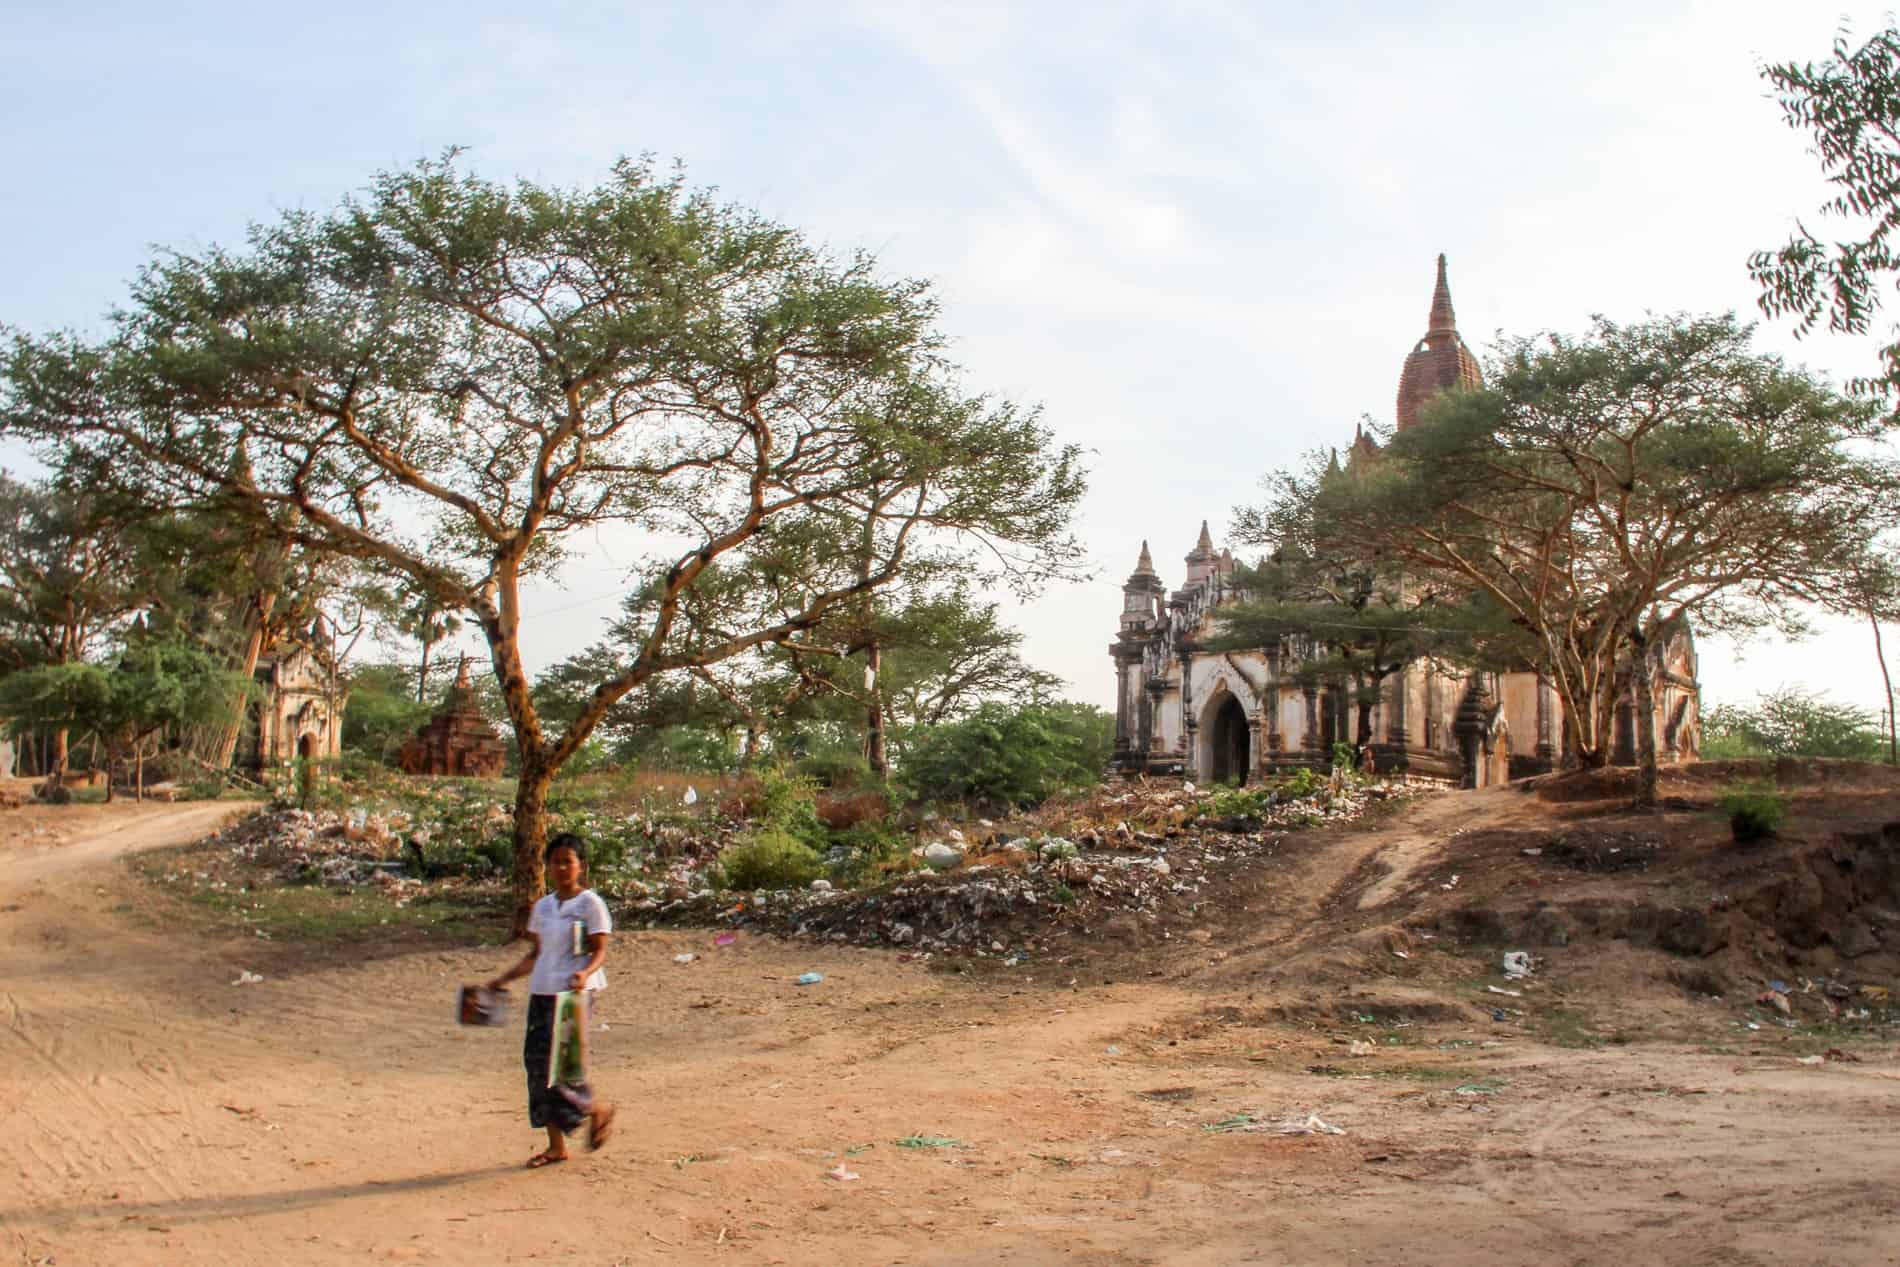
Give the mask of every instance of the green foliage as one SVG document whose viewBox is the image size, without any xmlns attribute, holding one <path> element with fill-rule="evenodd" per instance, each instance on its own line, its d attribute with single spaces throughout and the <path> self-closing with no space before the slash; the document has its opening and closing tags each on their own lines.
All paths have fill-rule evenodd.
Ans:
<svg viewBox="0 0 1900 1267">
<path fill-rule="evenodd" d="M 1334 769 L 1350 771 L 1356 766 L 1354 746 L 1350 743 L 1344 742 L 1335 742 L 1332 747 L 1331 756 L 1331 764 Z"/>
<path fill-rule="evenodd" d="M 1821 213 L 1852 228 L 1843 238 L 1827 243 L 1801 223 L 1785 246 L 1752 254 L 1747 266 L 1761 288 L 1760 307 L 1770 316 L 1794 316 L 1798 336 L 1812 332 L 1825 317 L 1828 330 L 1859 335 L 1870 331 L 1885 288 L 1900 269 L 1892 234 L 1900 211 L 1900 34 L 1891 25 L 1854 49 L 1844 31 L 1835 40 L 1831 57 L 1817 64 L 1792 62 L 1767 65 L 1760 72 L 1776 92 L 1788 126 L 1810 135 L 1824 175 L 1837 191 L 1821 205 Z M 1900 387 L 1900 340 L 1882 347 L 1883 373 L 1853 380 L 1852 387 L 1890 394 Z"/>
<path fill-rule="evenodd" d="M 157 637 L 135 637 L 111 667 L 79 662 L 44 665 L 8 676 L 0 685 L 0 715 L 6 716 L 16 733 L 31 726 L 59 727 L 98 735 L 115 757 L 157 732 L 216 721 L 228 716 L 232 701 L 247 699 L 251 684 L 193 643 Z"/>
<path fill-rule="evenodd" d="M 916 800 L 982 802 L 1003 805 L 1033 805 L 1064 789 L 1097 782 L 1113 747 L 1113 718 L 1098 708 L 1065 702 L 1012 709 L 1000 704 L 983 704 L 967 718 L 922 730 L 911 739 L 898 774 L 900 785 Z"/>
<path fill-rule="evenodd" d="M 1703 719 L 1702 755 L 1707 759 L 1786 756 L 1880 760 L 1886 755 L 1886 742 L 1871 713 L 1792 686 L 1763 694 L 1755 706 L 1723 705 L 1710 709 Z"/>
<path fill-rule="evenodd" d="M 1196 817 L 1215 820 L 1257 818 L 1264 812 L 1278 789 L 1265 785 L 1258 785 L 1251 787 L 1227 787 L 1217 790 L 1200 804 Z"/>
<path fill-rule="evenodd" d="M 844 850 L 843 859 L 832 866 L 834 876 L 846 885 L 857 885 L 874 878 L 880 869 L 892 869 L 908 860 L 910 840 L 889 818 L 864 820 L 834 834 L 833 843 Z"/>
<path fill-rule="evenodd" d="M 393 762 L 400 746 L 429 719 L 430 705 L 415 701 L 412 677 L 406 666 L 385 663 L 362 665 L 352 675 L 343 719 L 342 746 L 347 751 L 360 753 L 382 762 Z"/>
<path fill-rule="evenodd" d="M 811 747 L 792 764 L 794 772 L 822 787 L 836 791 L 846 791 L 874 786 L 878 781 L 861 750 L 834 743 L 828 743 Z"/>
<path fill-rule="evenodd" d="M 1787 799 L 1777 788 L 1772 780 L 1738 781 L 1728 786 L 1718 800 L 1719 810 L 1728 815 L 1734 839 L 1739 842 L 1753 841 L 1774 835 L 1786 813 Z"/>
<path fill-rule="evenodd" d="M 1312 796 L 1328 786 L 1327 776 L 1321 774 L 1313 768 L 1303 766 L 1295 771 L 1281 783 L 1279 790 L 1287 797 L 1293 799 L 1302 799 Z"/>
<path fill-rule="evenodd" d="M 1601 319 L 1583 337 L 1552 335 L 1506 341 L 1480 389 L 1440 394 L 1374 458 L 1341 472 L 1316 462 L 1306 473 L 1279 476 L 1271 503 L 1244 520 L 1245 535 L 1262 539 L 1303 522 L 1319 557 L 1403 570 L 1411 584 L 1441 589 L 1449 608 L 1462 610 L 1481 599 L 1491 616 L 1492 661 L 1515 658 L 1549 673 L 1562 701 L 1569 746 L 1586 765 L 1605 760 L 1612 741 L 1615 703 L 1633 639 L 1658 645 L 1684 620 L 1702 631 L 1797 630 L 1805 603 L 1840 601 L 1869 571 L 1870 543 L 1900 510 L 1900 468 L 1867 441 L 1885 426 L 1873 402 L 1845 400 L 1822 380 L 1752 350 L 1750 331 L 1730 316 L 1659 319 L 1624 325 Z"/>
<path fill-rule="evenodd" d="M 801 887 L 822 875 L 823 867 L 817 854 L 798 837 L 782 829 L 755 830 L 750 840 L 724 850 L 708 875 L 716 888 L 744 891 Z"/>
<path fill-rule="evenodd" d="M 32 443 L 75 481 L 155 507 L 217 505 L 233 523 L 266 524 L 294 512 L 305 543 L 406 578 L 411 592 L 480 626 L 509 698 L 523 769 L 544 776 L 569 758 L 611 708 L 650 682 L 787 642 L 932 554 L 992 559 L 1024 588 L 1077 572 L 1086 554 L 1069 527 L 1086 485 L 1080 448 L 1058 444 L 1034 409 L 965 391 L 948 359 L 928 285 L 884 276 L 867 254 L 838 258 L 795 230 L 716 200 L 646 162 L 622 160 L 593 188 L 480 179 L 453 156 L 388 173 L 331 210 L 296 209 L 253 229 L 239 248 L 166 251 L 144 270 L 98 341 L 20 335 L 0 346 L 0 434 Z M 520 659 L 521 610 L 495 597 L 590 545 L 604 523 L 645 541 L 623 617 L 564 726 L 542 726 Z M 521 867 L 516 918 L 532 901 L 532 867 Z M 546 824 L 517 823 L 517 849 L 527 852 Z"/>
</svg>

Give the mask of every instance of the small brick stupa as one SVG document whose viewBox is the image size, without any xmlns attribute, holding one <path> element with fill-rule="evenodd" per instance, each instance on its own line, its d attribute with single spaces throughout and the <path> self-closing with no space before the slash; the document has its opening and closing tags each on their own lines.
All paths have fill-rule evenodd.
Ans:
<svg viewBox="0 0 1900 1267">
<path fill-rule="evenodd" d="M 404 773 L 416 775 L 494 778 L 502 776 L 505 758 L 505 745 L 498 732 L 483 717 L 476 702 L 466 655 L 462 657 L 456 680 L 435 715 L 399 750 L 398 763 Z"/>
</svg>

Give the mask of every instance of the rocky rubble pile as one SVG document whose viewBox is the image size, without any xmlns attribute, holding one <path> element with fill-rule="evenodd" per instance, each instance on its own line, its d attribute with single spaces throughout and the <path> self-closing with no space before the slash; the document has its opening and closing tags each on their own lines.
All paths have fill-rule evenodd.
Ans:
<svg viewBox="0 0 1900 1267">
<path fill-rule="evenodd" d="M 1309 798 L 1268 805 L 1244 823 L 1201 821 L 1207 799 L 1190 783 L 1152 783 L 1105 788 L 1000 825 L 980 819 L 966 830 L 938 822 L 912 854 L 924 866 L 882 886 L 841 892 L 822 880 L 807 889 L 731 894 L 703 888 L 680 890 L 697 878 L 692 866 L 625 903 L 630 919 L 657 924 L 727 924 L 859 945 L 1004 956 L 1011 965 L 1026 961 L 1037 941 L 1115 921 L 1193 924 L 1203 886 L 1214 869 L 1270 856 L 1282 832 L 1318 822 L 1349 822 L 1379 803 L 1408 793 L 1401 785 L 1345 783 Z"/>
<path fill-rule="evenodd" d="M 419 848 L 428 839 L 429 828 L 413 825 L 408 815 L 398 812 L 379 814 L 360 809 L 338 812 L 289 809 L 255 815 L 211 838 L 225 846 L 234 858 L 266 868 L 282 881 L 317 882 L 346 887 L 374 883 L 387 888 L 404 883 L 404 834 Z"/>
</svg>

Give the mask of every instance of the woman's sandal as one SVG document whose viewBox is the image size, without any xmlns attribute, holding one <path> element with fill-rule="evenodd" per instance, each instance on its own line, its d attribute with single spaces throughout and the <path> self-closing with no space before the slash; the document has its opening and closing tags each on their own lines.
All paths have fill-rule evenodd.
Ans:
<svg viewBox="0 0 1900 1267">
<path fill-rule="evenodd" d="M 541 1168 L 563 1162 L 568 1158 L 564 1155 L 557 1155 L 544 1151 L 531 1157 L 526 1164 L 526 1168 L 531 1169 Z"/>
<path fill-rule="evenodd" d="M 596 1151 L 607 1144 L 612 1134 L 615 1111 L 614 1105 L 609 1104 L 597 1108 L 590 1114 L 587 1144 L 589 1151 Z"/>
</svg>

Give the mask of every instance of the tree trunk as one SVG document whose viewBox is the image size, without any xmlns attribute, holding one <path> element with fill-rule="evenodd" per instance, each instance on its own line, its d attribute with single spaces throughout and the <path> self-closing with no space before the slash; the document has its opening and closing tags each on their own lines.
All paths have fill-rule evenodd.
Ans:
<svg viewBox="0 0 1900 1267">
<path fill-rule="evenodd" d="M 67 728 L 61 727 L 54 730 L 51 737 L 51 751 L 45 762 L 46 770 L 45 790 L 48 802 L 56 800 L 56 794 L 62 788 L 69 753 Z"/>
<path fill-rule="evenodd" d="M 421 639 L 421 655 L 419 667 L 416 694 L 416 704 L 421 705 L 426 704 L 427 678 L 430 663 L 432 648 L 435 643 L 434 639 Z"/>
<path fill-rule="evenodd" d="M 247 633 L 245 647 L 237 669 L 247 683 L 252 680 L 264 646 L 270 614 L 275 605 L 276 593 L 254 595 L 246 614 Z M 239 692 L 231 703 L 231 718 L 222 725 L 216 747 L 210 755 L 210 763 L 216 770 L 226 770 L 231 767 L 243 725 L 246 707 L 249 701 L 248 693 Z"/>
<path fill-rule="evenodd" d="M 513 863 L 511 879 L 512 918 L 511 936 L 518 939 L 527 936 L 529 917 L 534 904 L 545 891 L 544 857 L 547 838 L 547 796 L 555 770 L 546 764 L 542 754 L 524 747 L 516 794 L 513 835 Z"/>
<path fill-rule="evenodd" d="M 1873 629 L 1877 659 L 1881 669 L 1886 696 L 1886 709 L 1889 734 L 1890 764 L 1900 765 L 1900 740 L 1896 740 L 1896 703 L 1892 682 L 1884 655 L 1884 651 L 1878 618 L 1870 612 L 1870 619 Z"/>
<path fill-rule="evenodd" d="M 115 763 L 116 754 L 113 745 L 109 743 L 107 747 L 105 787 L 105 801 L 109 804 L 115 802 L 115 794 L 112 776 L 112 768 Z"/>
<path fill-rule="evenodd" d="M 142 803 L 143 797 L 143 741 L 138 739 L 135 743 L 134 758 L 134 780 L 135 802 Z M 110 771 L 108 771 L 108 785 L 110 782 Z"/>
<path fill-rule="evenodd" d="M 872 772 L 881 780 L 888 775 L 888 760 L 883 703 L 878 677 L 881 666 L 881 648 L 874 641 L 867 649 L 865 678 L 869 700 L 867 705 L 865 755 Z"/>
<path fill-rule="evenodd" d="M 1653 679 L 1648 656 L 1649 641 L 1640 629 L 1632 629 L 1629 638 L 1632 654 L 1631 671 L 1635 697 L 1635 744 L 1639 770 L 1635 803 L 1638 808 L 1651 808 L 1657 803 L 1659 777 Z"/>
</svg>

